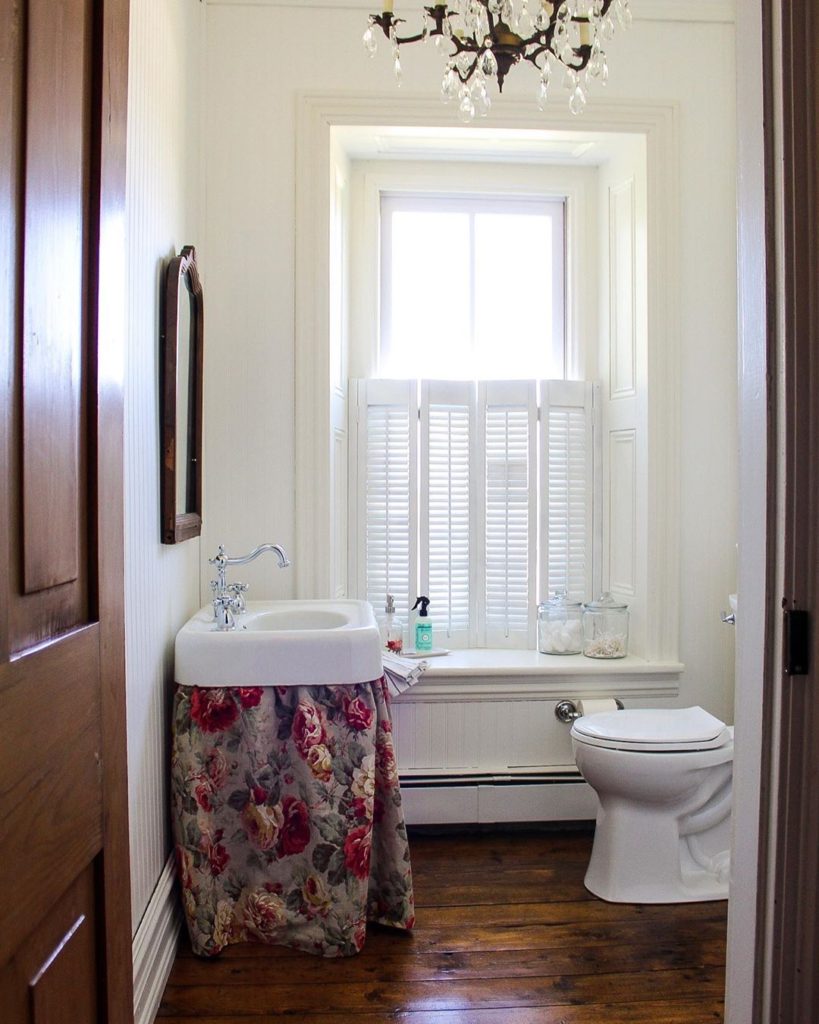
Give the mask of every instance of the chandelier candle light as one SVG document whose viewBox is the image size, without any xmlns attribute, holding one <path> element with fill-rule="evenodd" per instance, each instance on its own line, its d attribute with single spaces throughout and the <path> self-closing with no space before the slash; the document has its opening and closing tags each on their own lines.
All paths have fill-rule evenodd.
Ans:
<svg viewBox="0 0 819 1024">
<path fill-rule="evenodd" d="M 541 73 L 536 102 L 545 111 L 554 67 L 563 68 L 571 113 L 582 113 L 590 80 L 597 80 L 604 86 L 609 75 L 604 45 L 613 36 L 615 20 L 624 28 L 632 21 L 629 0 L 453 0 L 424 7 L 421 31 L 414 35 L 399 35 L 399 27 L 406 21 L 394 14 L 394 0 L 383 0 L 383 13 L 371 15 L 362 41 L 371 57 L 377 50 L 377 28 L 381 29 L 391 45 L 395 74 L 400 86 L 402 77 L 400 46 L 432 39 L 446 61 L 441 91 L 445 103 L 457 98 L 460 119 L 468 124 L 476 115 L 487 116 L 491 105 L 486 82 L 496 76 L 500 93 L 509 70 L 522 61 L 529 62 Z"/>
</svg>

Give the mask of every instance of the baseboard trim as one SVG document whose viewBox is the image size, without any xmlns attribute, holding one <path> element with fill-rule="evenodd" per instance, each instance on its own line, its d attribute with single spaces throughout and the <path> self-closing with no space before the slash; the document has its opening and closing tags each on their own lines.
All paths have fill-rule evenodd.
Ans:
<svg viewBox="0 0 819 1024">
<path fill-rule="evenodd" d="M 175 867 L 173 854 L 167 860 L 133 940 L 132 948 L 134 980 L 134 1024 L 153 1024 L 175 956 L 182 920 L 175 884 Z"/>
<path fill-rule="evenodd" d="M 597 811 L 597 796 L 588 784 L 579 778 L 573 781 L 553 782 L 485 784 L 466 781 L 458 785 L 424 785 L 402 786 L 402 801 L 406 823 L 410 825 L 475 825 L 532 822 L 594 821 Z"/>
</svg>

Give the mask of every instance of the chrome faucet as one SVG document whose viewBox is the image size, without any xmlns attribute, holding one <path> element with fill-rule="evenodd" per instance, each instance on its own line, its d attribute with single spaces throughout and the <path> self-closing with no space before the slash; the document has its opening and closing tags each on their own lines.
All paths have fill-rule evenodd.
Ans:
<svg viewBox="0 0 819 1024">
<path fill-rule="evenodd" d="M 267 551 L 273 551 L 277 556 L 279 568 L 285 568 L 291 564 L 282 546 L 271 544 L 262 544 L 245 556 L 229 557 L 223 545 L 219 546 L 217 555 L 209 560 L 209 564 L 216 566 L 217 578 L 209 583 L 214 597 L 212 601 L 217 630 L 224 631 L 235 629 L 235 615 L 243 612 L 246 607 L 245 594 L 249 588 L 247 584 L 241 583 L 228 584 L 226 579 L 227 567 L 248 564 Z"/>
</svg>

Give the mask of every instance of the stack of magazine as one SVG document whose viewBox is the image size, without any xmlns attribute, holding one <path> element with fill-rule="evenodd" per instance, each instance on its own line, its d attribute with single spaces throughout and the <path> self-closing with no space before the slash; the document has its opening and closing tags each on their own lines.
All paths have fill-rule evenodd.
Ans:
<svg viewBox="0 0 819 1024">
<path fill-rule="evenodd" d="M 414 660 L 405 658 L 389 652 L 383 652 L 382 657 L 385 678 L 391 695 L 396 696 L 404 692 L 416 683 L 428 666 L 427 660 Z"/>
</svg>

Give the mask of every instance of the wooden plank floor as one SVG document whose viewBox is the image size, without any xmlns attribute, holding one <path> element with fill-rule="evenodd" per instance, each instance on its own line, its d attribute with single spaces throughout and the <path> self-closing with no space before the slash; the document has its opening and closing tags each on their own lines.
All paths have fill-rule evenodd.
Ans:
<svg viewBox="0 0 819 1024">
<path fill-rule="evenodd" d="M 184 945 L 173 966 L 156 1024 L 229 1024 L 251 1018 L 253 1024 L 287 1020 L 308 1024 L 626 1024 L 716 1024 L 723 1021 L 726 902 L 643 907 L 609 904 L 592 897 L 581 884 L 592 843 L 589 833 L 513 833 L 463 836 L 412 836 L 411 846 L 417 913 L 413 936 L 371 926 L 363 953 L 350 959 L 326 960 L 283 948 L 249 944 L 230 947 L 214 960 L 198 960 Z"/>
</svg>

